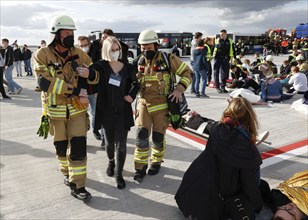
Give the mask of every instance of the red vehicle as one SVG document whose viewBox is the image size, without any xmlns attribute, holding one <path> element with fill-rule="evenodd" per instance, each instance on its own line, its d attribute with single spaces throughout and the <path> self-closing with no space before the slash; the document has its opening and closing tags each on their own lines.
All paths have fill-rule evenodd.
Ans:
<svg viewBox="0 0 308 220">
<path fill-rule="evenodd" d="M 283 38 L 286 37 L 286 33 L 287 33 L 286 29 L 278 28 L 276 29 L 269 29 L 266 33 L 267 35 L 272 36 L 276 36 L 278 35 Z"/>
</svg>

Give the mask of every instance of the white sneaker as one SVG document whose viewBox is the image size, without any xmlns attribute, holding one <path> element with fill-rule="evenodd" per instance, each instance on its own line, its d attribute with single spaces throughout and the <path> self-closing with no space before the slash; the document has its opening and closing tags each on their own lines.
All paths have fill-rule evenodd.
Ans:
<svg viewBox="0 0 308 220">
<path fill-rule="evenodd" d="M 12 92 L 10 91 L 6 93 L 13 95 L 16 93 L 14 92 Z"/>
<path fill-rule="evenodd" d="M 20 94 L 22 90 L 22 87 L 21 87 L 17 90 L 17 94 Z"/>
</svg>

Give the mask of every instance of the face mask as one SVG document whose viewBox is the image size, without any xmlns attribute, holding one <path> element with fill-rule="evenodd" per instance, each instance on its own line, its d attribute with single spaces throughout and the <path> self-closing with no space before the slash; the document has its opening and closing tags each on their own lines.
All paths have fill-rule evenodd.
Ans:
<svg viewBox="0 0 308 220">
<path fill-rule="evenodd" d="M 144 51 L 143 53 L 147 60 L 150 60 L 155 56 L 156 52 L 157 51 L 149 50 L 148 51 Z"/>
<path fill-rule="evenodd" d="M 112 62 L 113 61 L 117 61 L 119 57 L 120 53 L 120 51 L 114 51 L 116 52 L 111 52 L 110 57 Z"/>
<path fill-rule="evenodd" d="M 88 53 L 90 49 L 89 47 L 82 47 L 81 49 L 86 53 Z"/>
<path fill-rule="evenodd" d="M 63 46 L 66 48 L 70 48 L 74 46 L 74 36 L 72 35 L 70 35 L 68 36 L 63 39 Z"/>
</svg>

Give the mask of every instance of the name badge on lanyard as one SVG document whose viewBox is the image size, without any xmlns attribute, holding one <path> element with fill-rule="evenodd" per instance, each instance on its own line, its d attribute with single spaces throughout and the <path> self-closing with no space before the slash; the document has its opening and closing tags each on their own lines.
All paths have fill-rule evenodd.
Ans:
<svg viewBox="0 0 308 220">
<path fill-rule="evenodd" d="M 121 83 L 121 76 L 118 74 L 111 74 L 109 80 L 109 82 L 108 83 L 115 86 L 119 87 Z"/>
</svg>

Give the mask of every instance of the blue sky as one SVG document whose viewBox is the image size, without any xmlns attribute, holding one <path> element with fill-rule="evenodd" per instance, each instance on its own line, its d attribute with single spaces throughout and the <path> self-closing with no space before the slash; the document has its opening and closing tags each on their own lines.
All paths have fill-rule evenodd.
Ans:
<svg viewBox="0 0 308 220">
<path fill-rule="evenodd" d="M 117 32 L 139 32 L 145 29 L 194 32 L 199 31 L 203 32 L 205 36 L 214 36 L 220 29 L 225 28 L 230 32 L 253 33 L 263 33 L 270 28 L 286 28 L 288 33 L 298 24 L 308 22 L 307 12 L 308 4 L 306 0 L 246 0 L 230 1 L 172 0 L 140 1 L 136 0 L 116 1 L 61 1 L 57 0 L 51 1 L 15 1 L 1 0 L 1 11 L 0 30 L 1 38 L 8 38 L 12 43 L 16 38 L 19 44 L 23 44 L 38 45 L 41 39 L 49 39 L 48 27 L 51 19 L 55 16 L 63 14 L 69 15 L 74 19 L 77 29 L 75 35 L 87 35 L 93 30 L 101 30 L 106 28 L 110 28 Z"/>
</svg>

